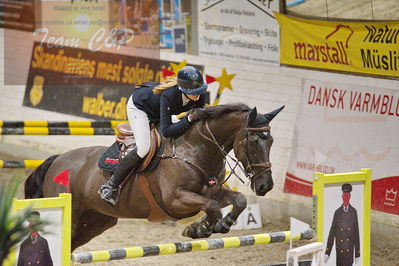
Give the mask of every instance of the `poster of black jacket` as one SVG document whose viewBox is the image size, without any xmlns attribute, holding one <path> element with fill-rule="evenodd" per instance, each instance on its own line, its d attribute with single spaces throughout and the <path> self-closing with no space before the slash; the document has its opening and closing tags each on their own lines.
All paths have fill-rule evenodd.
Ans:
<svg viewBox="0 0 399 266">
<path fill-rule="evenodd" d="M 101 52 L 93 52 L 84 49 L 67 47 L 61 48 L 42 46 L 37 41 L 33 48 L 23 105 L 51 111 L 74 115 L 95 119 L 108 120 L 126 120 L 126 103 L 136 86 L 148 81 L 161 81 L 162 68 L 170 68 L 170 63 L 179 63 L 154 59 Z M 202 71 L 204 66 L 193 65 Z"/>
<path fill-rule="evenodd" d="M 25 31 L 33 32 L 35 25 L 35 12 L 40 6 L 40 1 L 36 1 L 32 0 L 28 1 L 20 1 L 0 0 L 0 27 L 3 28 L 13 29 Z"/>
</svg>

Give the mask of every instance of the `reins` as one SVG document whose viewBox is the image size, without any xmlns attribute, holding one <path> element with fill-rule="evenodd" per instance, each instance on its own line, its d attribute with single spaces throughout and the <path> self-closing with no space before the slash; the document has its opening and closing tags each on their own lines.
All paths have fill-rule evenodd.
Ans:
<svg viewBox="0 0 399 266">
<path fill-rule="evenodd" d="M 269 126 L 257 128 L 244 128 L 244 135 L 245 137 L 243 141 L 246 144 L 244 154 L 245 154 L 245 158 L 247 165 L 246 169 L 241 165 L 239 160 L 231 156 L 224 150 L 224 146 L 219 144 L 216 139 L 209 126 L 208 120 L 205 120 L 205 127 L 211 138 L 210 138 L 201 132 L 197 126 L 198 133 L 205 139 L 215 144 L 224 157 L 224 159 L 227 163 L 230 169 L 230 173 L 228 176 L 222 183 L 223 184 L 233 175 L 243 183 L 245 183 L 245 181 L 241 179 L 235 171 L 235 168 L 238 166 L 245 175 L 251 182 L 257 179 L 261 175 L 266 172 L 271 170 L 271 164 L 272 163 L 268 162 L 253 164 L 249 163 L 248 152 L 248 141 L 247 132 L 251 131 L 252 132 L 263 132 L 270 131 L 271 127 Z M 266 168 L 257 174 L 251 168 Z M 235 164 L 233 167 L 231 165 L 227 159 L 226 161 L 226 157 L 230 158 Z"/>
<path fill-rule="evenodd" d="M 209 177 L 207 173 L 199 166 L 194 163 L 188 158 L 183 158 L 177 155 L 176 150 L 176 146 L 175 139 L 173 138 L 171 138 L 172 150 L 172 155 L 163 154 L 159 156 L 162 159 L 177 159 L 182 161 L 192 166 L 201 172 L 205 180 Z M 218 173 L 217 177 L 218 176 L 222 173 L 223 169 L 222 167 L 222 170 Z"/>
<path fill-rule="evenodd" d="M 210 136 L 210 138 L 206 135 L 197 127 L 198 134 L 203 138 L 208 141 L 216 145 L 218 149 L 224 157 L 223 159 L 224 161 L 223 165 L 227 162 L 230 172 L 228 176 L 224 180 L 221 184 L 222 186 L 233 175 L 244 184 L 246 183 L 235 171 L 237 165 L 251 183 L 264 173 L 271 170 L 271 163 L 269 162 L 251 164 L 249 160 L 248 153 L 248 132 L 265 132 L 270 131 L 271 127 L 267 126 L 258 128 L 252 128 L 248 127 L 244 128 L 244 137 L 243 141 L 245 145 L 244 149 L 245 160 L 247 165 L 245 168 L 239 160 L 233 157 L 226 152 L 224 146 L 219 144 L 216 138 L 212 132 L 209 126 L 208 120 L 205 120 L 204 124 L 207 132 Z M 175 139 L 171 137 L 172 151 L 172 155 L 161 154 L 160 159 L 177 159 L 189 164 L 201 172 L 205 179 L 209 177 L 207 173 L 199 166 L 194 163 L 188 158 L 182 158 L 176 154 L 176 146 Z M 265 168 L 264 170 L 256 174 L 253 168 Z M 223 166 L 217 177 L 222 174 L 225 167 Z M 235 163 L 233 167 L 229 161 L 226 157 L 233 161 Z"/>
<path fill-rule="evenodd" d="M 213 143 L 217 146 L 219 150 L 222 154 L 224 158 L 224 161 L 227 162 L 228 166 L 230 169 L 230 173 L 227 178 L 226 177 L 222 183 L 223 184 L 234 174 L 242 183 L 246 182 L 240 178 L 235 172 L 235 168 L 238 166 L 245 174 L 245 172 L 244 168 L 240 165 L 238 160 L 229 155 L 224 149 L 224 146 L 219 144 L 216 139 L 209 126 L 208 121 L 209 120 L 205 120 L 205 126 L 211 138 L 210 138 L 204 134 L 199 130 L 199 127 L 197 127 L 198 134 L 205 139 Z M 233 168 L 230 163 L 226 158 L 226 157 L 230 158 L 235 164 Z"/>
<path fill-rule="evenodd" d="M 192 161 L 188 158 L 183 158 L 177 155 L 176 150 L 176 146 L 175 139 L 173 138 L 171 138 L 172 150 L 172 155 L 163 154 L 159 156 L 162 159 L 177 159 L 189 164 L 193 166 L 202 173 L 202 174 L 205 178 L 207 175 L 207 173 L 200 167 L 191 162 Z"/>
</svg>

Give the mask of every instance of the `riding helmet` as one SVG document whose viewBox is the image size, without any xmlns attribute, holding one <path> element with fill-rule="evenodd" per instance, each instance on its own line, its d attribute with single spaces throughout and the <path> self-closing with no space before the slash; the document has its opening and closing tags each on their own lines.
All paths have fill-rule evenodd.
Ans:
<svg viewBox="0 0 399 266">
<path fill-rule="evenodd" d="M 190 95 L 201 95 L 206 93 L 207 89 L 207 85 L 203 78 L 203 77 L 199 70 L 192 66 L 186 66 L 181 69 L 178 73 L 177 78 L 177 83 L 179 87 L 179 90 L 184 93 Z"/>
</svg>

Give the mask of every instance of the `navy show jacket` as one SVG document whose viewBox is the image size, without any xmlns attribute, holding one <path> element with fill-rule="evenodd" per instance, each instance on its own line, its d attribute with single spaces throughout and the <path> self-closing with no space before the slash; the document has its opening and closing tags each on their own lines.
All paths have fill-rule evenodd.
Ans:
<svg viewBox="0 0 399 266">
<path fill-rule="evenodd" d="M 184 107 L 182 97 L 183 93 L 179 90 L 177 85 L 168 89 L 167 89 L 160 94 L 154 94 L 152 90 L 154 86 L 143 84 L 143 86 L 135 90 L 132 99 L 135 106 L 147 114 L 150 122 L 161 123 L 161 129 L 163 136 L 167 138 L 176 136 L 180 134 L 185 130 L 190 127 L 191 124 L 188 120 L 187 116 L 182 119 L 177 123 L 173 124 L 171 115 L 176 115 L 194 108 L 202 108 L 205 104 L 206 95 L 201 95 L 199 101 L 194 101 L 190 100 Z M 150 84 L 154 83 L 147 83 Z"/>
</svg>

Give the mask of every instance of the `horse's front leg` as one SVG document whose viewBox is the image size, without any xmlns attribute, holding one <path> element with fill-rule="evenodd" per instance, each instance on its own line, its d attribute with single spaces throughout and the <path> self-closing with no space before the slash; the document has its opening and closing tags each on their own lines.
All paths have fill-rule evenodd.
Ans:
<svg viewBox="0 0 399 266">
<path fill-rule="evenodd" d="M 173 201 L 172 206 L 173 211 L 177 213 L 192 213 L 198 211 L 204 211 L 207 215 L 207 219 L 196 222 L 191 224 L 184 229 L 183 234 L 185 236 L 193 238 L 201 238 L 208 237 L 211 235 L 216 222 L 222 218 L 221 211 L 217 201 L 210 199 L 198 194 L 184 189 L 181 189 L 176 192 L 176 199 Z"/>
<path fill-rule="evenodd" d="M 236 221 L 241 213 L 243 212 L 247 205 L 247 199 L 242 193 L 233 191 L 227 187 L 223 186 L 216 194 L 214 198 L 219 204 L 222 208 L 227 206 L 231 204 L 233 205 L 233 209 L 224 217 L 222 219 L 218 220 L 213 230 L 213 233 L 222 233 L 224 234 L 229 232 L 231 227 Z"/>
</svg>

